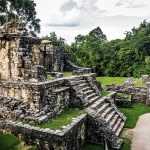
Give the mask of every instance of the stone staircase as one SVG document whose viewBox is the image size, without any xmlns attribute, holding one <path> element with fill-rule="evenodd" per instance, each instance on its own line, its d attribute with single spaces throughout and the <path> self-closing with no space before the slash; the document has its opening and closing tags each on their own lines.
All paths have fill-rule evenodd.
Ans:
<svg viewBox="0 0 150 150">
<path fill-rule="evenodd" d="M 93 113 L 95 113 L 96 117 L 95 115 L 96 119 L 98 117 L 99 118 L 98 122 L 103 122 L 103 128 L 104 128 L 110 131 L 109 132 L 104 134 L 106 135 L 106 140 L 113 143 L 110 147 L 113 148 L 118 149 L 121 147 L 122 141 L 119 137 L 118 137 L 124 126 L 126 119 L 126 118 L 118 109 L 114 103 L 112 98 L 115 93 L 113 93 L 109 95 L 106 97 L 101 97 L 101 95 L 98 88 L 94 83 L 92 78 L 85 76 L 87 77 L 80 78 L 82 77 L 71 79 L 69 82 L 70 86 L 75 91 L 77 100 L 78 99 L 80 99 L 80 106 L 83 107 L 88 114 L 89 115 L 94 116 Z M 90 114 L 92 111 L 92 115 Z M 113 135 L 113 139 L 111 136 Z M 116 143 L 113 142 L 116 141 Z M 110 137 L 112 138 L 107 138 Z"/>
</svg>

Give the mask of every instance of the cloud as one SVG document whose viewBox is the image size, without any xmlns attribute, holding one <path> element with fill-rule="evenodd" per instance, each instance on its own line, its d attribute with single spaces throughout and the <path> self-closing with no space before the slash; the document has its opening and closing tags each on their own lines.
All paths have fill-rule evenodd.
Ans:
<svg viewBox="0 0 150 150">
<path fill-rule="evenodd" d="M 72 1 L 74 0 L 70 0 L 66 2 L 60 7 L 60 10 L 66 12 L 64 11 L 69 11 L 75 7 L 76 7 L 76 2 Z"/>
<path fill-rule="evenodd" d="M 119 0 L 116 4 L 116 6 L 122 6 L 128 3 L 132 3 L 130 2 L 134 0 Z"/>
<path fill-rule="evenodd" d="M 123 5 L 122 0 L 119 0 L 116 4 L 115 6 L 119 6 Z"/>
<path fill-rule="evenodd" d="M 57 27 L 76 27 L 81 25 L 78 23 L 73 23 L 69 22 L 71 23 L 66 23 L 58 24 L 52 23 L 54 24 L 46 24 L 46 26 Z"/>
<path fill-rule="evenodd" d="M 114 1 L 106 0 L 44 0 L 44 4 L 42 0 L 35 0 L 37 6 L 36 8 L 38 16 L 41 20 L 41 32 L 40 36 L 44 36 L 51 32 L 55 31 L 57 35 L 65 38 L 69 43 L 73 41 L 74 37 L 80 34 L 84 35 L 96 27 L 100 26 L 105 34 L 106 34 L 109 40 L 117 38 L 121 38 L 124 36 L 124 32 L 129 30 L 136 26 L 145 19 L 150 19 L 148 16 L 150 16 L 149 8 L 150 8 L 150 0 L 112 0 Z"/>
<path fill-rule="evenodd" d="M 50 19 L 46 22 L 46 25 L 53 26 L 57 26 L 61 27 L 66 26 L 70 27 L 81 26 L 86 26 L 90 25 L 95 24 L 97 18 L 98 20 L 100 15 L 101 17 L 106 11 L 106 10 L 98 8 L 97 5 L 96 6 L 98 0 L 67 0 L 61 5 L 59 11 L 58 10 L 55 14 L 51 15 Z"/>
<path fill-rule="evenodd" d="M 126 6 L 129 8 L 141 8 L 146 7 L 146 5 L 141 3 L 138 4 Z"/>
<path fill-rule="evenodd" d="M 115 6 L 119 7 L 120 6 L 124 6 L 128 8 L 139 8 L 146 7 L 146 5 L 145 4 L 140 1 L 142 0 L 119 0 L 116 4 Z"/>
</svg>

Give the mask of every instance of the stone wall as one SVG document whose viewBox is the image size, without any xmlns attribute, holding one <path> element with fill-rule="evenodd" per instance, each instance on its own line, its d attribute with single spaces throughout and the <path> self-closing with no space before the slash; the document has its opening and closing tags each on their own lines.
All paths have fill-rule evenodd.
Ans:
<svg viewBox="0 0 150 150">
<path fill-rule="evenodd" d="M 0 50 L 0 80 L 15 81 L 29 81 L 29 80 L 32 76 L 32 67 L 34 64 L 32 56 L 32 47 L 40 42 L 40 40 L 38 39 L 34 39 L 30 37 L 26 37 L 24 36 L 4 34 L 1 38 L 0 36 L 1 45 Z"/>
<path fill-rule="evenodd" d="M 69 90 L 68 90 L 69 88 L 65 86 L 65 80 L 63 79 L 60 79 L 56 80 L 42 82 L 34 83 L 16 83 L 0 82 L 0 95 L 2 95 L 5 97 L 18 99 L 25 103 L 29 104 L 31 107 L 32 108 L 36 109 L 40 109 L 48 104 L 50 108 L 51 107 L 52 111 L 55 108 L 59 108 L 68 107 L 70 99 Z"/>
<path fill-rule="evenodd" d="M 26 144 L 31 145 L 36 145 L 37 149 L 40 150 L 76 150 L 80 148 L 84 143 L 86 138 L 86 115 L 84 114 L 80 116 L 79 116 L 72 121 L 72 123 L 67 126 L 65 126 L 63 130 L 52 130 L 47 128 L 45 129 L 37 127 L 34 127 L 27 124 L 23 124 L 20 122 L 13 122 L 8 120 L 4 121 L 0 121 L 0 133 L 11 133 L 23 140 Z"/>
<path fill-rule="evenodd" d="M 119 106 L 124 106 L 129 107 L 127 106 L 132 106 L 132 103 L 137 102 L 143 102 L 141 103 L 147 104 L 148 96 L 148 87 L 141 87 L 129 86 L 129 87 L 126 85 L 110 85 L 106 87 L 106 90 L 110 91 L 114 91 L 118 93 L 120 93 L 131 94 L 131 102 L 129 101 L 124 101 L 120 100 L 116 103 L 118 107 Z"/>
<path fill-rule="evenodd" d="M 64 62 L 64 53 L 62 49 L 56 46 L 54 46 L 50 44 L 41 44 L 41 48 L 40 46 L 41 51 L 39 56 L 40 57 L 35 59 L 40 59 L 36 61 L 41 63 L 39 64 L 42 65 L 46 68 L 48 72 L 63 72 Z"/>
<path fill-rule="evenodd" d="M 88 141 L 99 144 L 103 144 L 105 138 L 106 141 L 107 139 L 107 143 L 110 149 L 120 149 L 120 147 L 122 143 L 122 139 L 119 138 L 114 134 L 109 126 L 109 124 L 96 112 L 89 108 L 87 108 L 86 111 L 88 113 L 87 122 L 87 141 Z"/>
<path fill-rule="evenodd" d="M 91 69 L 90 68 L 80 67 L 76 66 L 73 62 L 71 62 L 68 55 L 66 53 L 64 56 L 64 71 L 72 71 L 75 75 L 79 75 L 91 73 Z"/>
</svg>

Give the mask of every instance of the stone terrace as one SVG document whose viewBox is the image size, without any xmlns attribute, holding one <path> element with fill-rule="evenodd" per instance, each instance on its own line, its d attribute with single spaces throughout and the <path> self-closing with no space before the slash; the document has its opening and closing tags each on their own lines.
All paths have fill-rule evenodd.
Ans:
<svg viewBox="0 0 150 150">
<path fill-rule="evenodd" d="M 5 133 L 10 132 L 22 139 L 28 144 L 35 144 L 38 149 L 75 150 L 80 148 L 82 144 L 86 141 L 102 144 L 105 139 L 110 148 L 118 149 L 121 147 L 122 141 L 118 136 L 122 129 L 126 120 L 126 118 L 118 109 L 114 103 L 116 93 L 102 98 L 95 76 L 97 75 L 90 73 L 90 68 L 83 68 L 75 65 L 65 57 L 62 51 L 48 45 L 41 45 L 41 40 L 35 38 L 29 37 L 24 24 L 20 23 L 14 25 L 10 23 L 3 27 L 3 31 L 0 32 L 1 45 L 0 50 L 0 118 L 3 118 L 0 122 L 0 132 Z M 44 129 L 25 124 L 23 123 L 30 123 L 40 124 L 45 122 L 61 113 L 68 108 L 75 108 L 77 107 L 85 110 L 86 114 L 82 116 L 77 117 L 77 121 L 73 121 L 70 125 L 66 126 L 63 131 L 52 131 L 49 129 Z M 77 76 L 65 77 L 50 81 L 47 81 L 47 74 L 55 74 L 57 70 L 59 72 L 68 68 L 68 71 L 72 71 L 76 74 L 80 74 Z M 62 63 L 58 63 L 59 59 Z M 87 75 L 80 75 L 85 73 Z"/>
</svg>

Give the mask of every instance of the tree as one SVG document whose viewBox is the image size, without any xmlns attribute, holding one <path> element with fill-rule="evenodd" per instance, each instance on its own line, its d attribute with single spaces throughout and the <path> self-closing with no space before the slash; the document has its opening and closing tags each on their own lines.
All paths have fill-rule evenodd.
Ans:
<svg viewBox="0 0 150 150">
<path fill-rule="evenodd" d="M 50 41 L 52 45 L 57 46 L 64 49 L 66 45 L 65 40 L 65 39 L 61 37 L 57 37 L 56 33 L 55 32 L 51 32 L 50 35 L 51 36 L 47 36 L 43 37 L 43 39 L 48 40 Z"/>
<path fill-rule="evenodd" d="M 75 38 L 75 42 L 71 44 L 70 49 L 71 50 L 68 50 L 73 61 L 77 64 L 84 67 L 88 67 L 92 68 L 92 71 L 95 72 L 100 72 L 101 68 L 100 63 L 99 63 L 102 58 L 102 54 L 101 47 L 103 42 L 104 44 L 107 40 L 106 36 L 102 31 L 100 27 L 97 27 L 91 31 L 86 35 L 85 36 L 81 35 L 79 35 L 76 37 Z"/>
<path fill-rule="evenodd" d="M 80 35 L 79 35 L 75 38 L 75 42 L 71 44 L 72 45 L 68 47 L 68 52 L 69 52 L 72 59 L 75 63 L 81 66 L 88 67 L 92 68 L 92 70 L 102 76 L 130 76 L 139 77 L 143 74 L 150 74 L 150 62 L 146 64 L 145 58 L 150 57 L 150 23 L 149 23 L 145 20 L 139 25 L 138 29 L 134 27 L 131 31 L 127 31 L 126 33 L 126 37 L 122 40 L 118 39 L 110 41 L 107 41 L 106 35 L 103 33 L 100 27 L 98 27 L 89 32 L 90 33 L 84 36 Z"/>
<path fill-rule="evenodd" d="M 18 21 L 22 21 L 26 23 L 31 33 L 35 32 L 39 33 L 40 31 L 40 23 L 39 25 L 40 20 L 37 18 L 36 17 L 37 14 L 35 8 L 36 5 L 33 0 L 0 0 L 0 25 L 2 25 L 7 22 Z"/>
<path fill-rule="evenodd" d="M 106 36 L 102 31 L 100 27 L 98 27 L 96 28 L 91 31 L 90 30 L 89 36 L 95 37 L 97 39 L 101 40 L 103 42 L 107 41 L 107 37 Z"/>
</svg>

